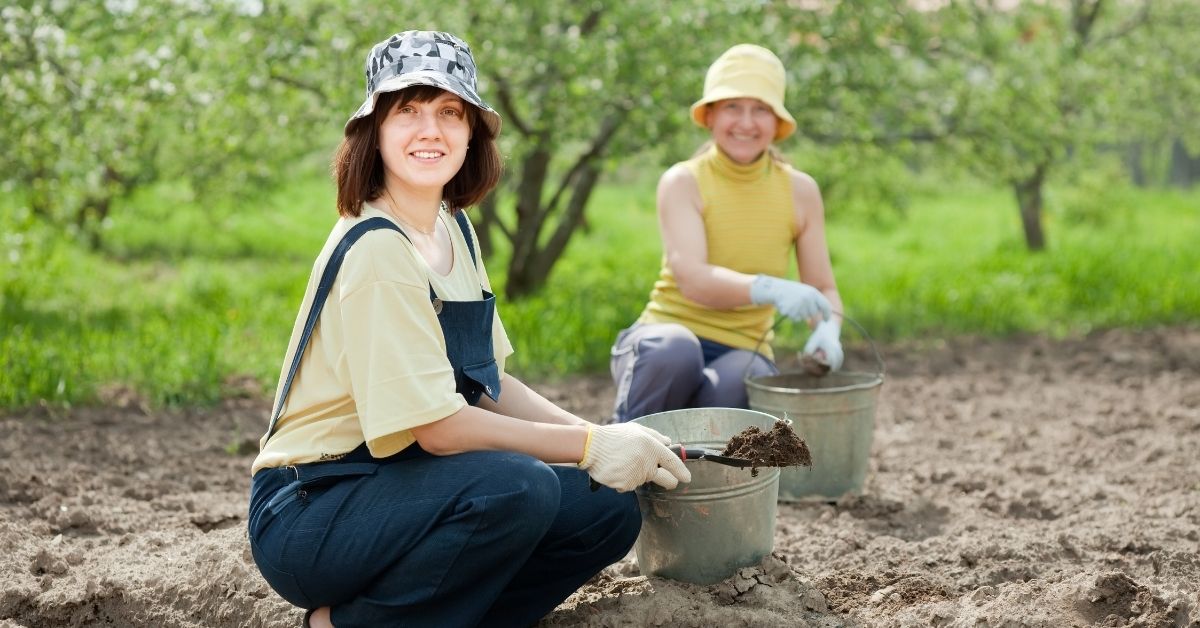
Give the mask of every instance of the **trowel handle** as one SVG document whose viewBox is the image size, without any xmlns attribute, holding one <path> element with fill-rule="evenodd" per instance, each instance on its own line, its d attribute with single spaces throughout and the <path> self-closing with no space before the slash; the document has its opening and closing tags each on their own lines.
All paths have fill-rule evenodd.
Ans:
<svg viewBox="0 0 1200 628">
<path fill-rule="evenodd" d="M 713 452 L 700 448 L 689 448 L 682 444 L 674 444 L 669 446 L 669 449 L 679 457 L 682 461 L 694 460 L 698 460 L 707 454 L 712 454 Z"/>
</svg>

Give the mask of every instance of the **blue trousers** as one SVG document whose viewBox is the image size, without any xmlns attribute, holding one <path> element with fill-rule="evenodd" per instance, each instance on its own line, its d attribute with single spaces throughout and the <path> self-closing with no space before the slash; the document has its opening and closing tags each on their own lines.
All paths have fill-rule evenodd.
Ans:
<svg viewBox="0 0 1200 628">
<path fill-rule="evenodd" d="M 635 495 L 604 488 L 591 492 L 587 474 L 573 467 L 550 466 L 526 455 L 503 452 L 476 452 L 440 457 L 427 454 L 415 444 L 390 459 L 372 459 L 363 446 L 339 461 L 259 470 L 252 482 L 249 528 L 253 556 L 268 583 L 287 601 L 304 608 L 331 607 L 334 626 L 530 626 L 599 571 L 624 557 L 638 536 L 641 520 Z"/>
</svg>

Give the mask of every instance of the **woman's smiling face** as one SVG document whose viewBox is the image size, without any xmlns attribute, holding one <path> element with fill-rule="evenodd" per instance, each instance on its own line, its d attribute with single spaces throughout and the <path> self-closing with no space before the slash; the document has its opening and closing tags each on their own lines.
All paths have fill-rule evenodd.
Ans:
<svg viewBox="0 0 1200 628">
<path fill-rule="evenodd" d="M 779 122 L 771 107 L 764 102 L 754 98 L 737 98 L 717 101 L 708 106 L 706 118 L 713 140 L 722 151 L 736 162 L 743 163 L 751 163 L 764 153 L 774 140 Z"/>
<path fill-rule="evenodd" d="M 442 91 L 429 101 L 412 100 L 395 105 L 381 124 L 379 130 L 379 148 L 388 181 L 414 192 L 440 189 L 454 177 L 464 163 L 471 134 L 466 102 L 452 93 Z"/>
</svg>

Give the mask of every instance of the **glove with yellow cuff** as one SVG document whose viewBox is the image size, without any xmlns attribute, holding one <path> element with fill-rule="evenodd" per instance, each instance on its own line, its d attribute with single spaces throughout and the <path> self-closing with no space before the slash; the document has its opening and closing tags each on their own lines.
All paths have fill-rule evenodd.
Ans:
<svg viewBox="0 0 1200 628">
<path fill-rule="evenodd" d="M 647 482 L 652 482 L 668 489 L 675 488 L 679 482 L 690 482 L 691 474 L 681 459 L 667 447 L 671 442 L 669 438 L 654 430 L 635 423 L 620 423 L 601 426 L 590 426 L 583 457 L 578 467 L 587 471 L 593 480 L 621 492 L 630 491 Z"/>
</svg>

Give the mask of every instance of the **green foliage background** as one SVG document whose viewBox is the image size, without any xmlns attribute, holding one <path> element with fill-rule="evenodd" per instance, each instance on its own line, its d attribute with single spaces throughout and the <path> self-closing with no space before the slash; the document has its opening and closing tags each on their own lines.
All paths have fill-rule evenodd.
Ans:
<svg viewBox="0 0 1200 628">
<path fill-rule="evenodd" d="M 201 208 L 174 200 L 179 191 L 166 187 L 149 190 L 132 201 L 139 209 L 114 222 L 111 245 L 118 254 L 96 254 L 39 228 L 5 240 L 0 285 L 1 365 L 0 406 L 17 407 L 39 403 L 68 404 L 113 398 L 131 389 L 152 404 L 197 404 L 244 392 L 248 375 L 264 395 L 273 388 L 312 261 L 334 219 L 330 184 L 318 173 L 264 200 L 271 213 Z M 1200 320 L 1200 210 L 1200 192 L 1109 188 L 1101 199 L 1110 205 L 1099 221 L 1080 222 L 1072 215 L 1086 187 L 1055 189 L 1050 225 L 1068 225 L 1055 249 L 1036 256 L 1025 252 L 1005 193 L 967 179 L 946 189 L 941 182 L 914 186 L 903 217 L 884 223 L 830 210 L 829 240 L 848 313 L 879 340 L 1030 331 L 1059 335 L 1084 333 L 1095 328 L 1190 323 Z M 527 300 L 501 302 L 501 314 L 517 349 L 510 369 L 529 381 L 606 368 L 612 337 L 639 314 L 658 269 L 660 252 L 650 183 L 607 185 L 598 192 L 590 232 L 573 243 L 544 290 Z M 798 348 L 805 338 L 803 329 L 784 327 L 776 346 Z M 848 327 L 847 342 L 860 342 Z M 503 261 L 503 250 L 488 265 Z"/>
<path fill-rule="evenodd" d="M 1009 9 L 956 0 L 932 11 L 890 1 L 812 3 L 698 0 L 686 3 L 479 0 L 413 5 L 325 0 L 112 0 L 101 3 L 19 0 L 0 8 L 0 145 L 0 407 L 101 402 L 132 392 L 152 404 L 197 404 L 244 392 L 247 377 L 258 395 L 271 391 L 312 261 L 333 220 L 332 188 L 324 171 L 346 116 L 361 100 L 361 57 L 371 44 L 402 28 L 443 28 L 463 34 L 480 58 L 482 93 L 495 104 L 510 99 L 502 145 L 509 169 L 494 212 L 499 224 L 518 225 L 517 189 L 541 154 L 549 154 L 548 173 L 532 194 L 544 203 L 559 185 L 585 194 L 587 216 L 538 292 L 500 307 L 518 351 L 511 368 L 530 380 L 605 369 L 612 337 L 638 315 L 657 272 L 660 252 L 653 203 L 654 179 L 667 164 L 686 157 L 705 137 L 686 120 L 710 60 L 735 41 L 758 41 L 778 51 L 789 71 L 789 103 L 801 131 L 781 147 L 824 187 L 835 268 L 849 314 L 880 339 L 1026 331 L 1074 335 L 1097 327 L 1192 323 L 1200 319 L 1200 194 L 1162 186 L 1200 147 L 1199 5 L 1189 1 L 1020 3 Z M 1044 199 L 1040 217 L 1052 244 L 1040 255 L 1027 252 L 1013 187 L 1033 180 Z M 614 133 L 587 165 L 603 175 L 594 191 L 571 179 L 572 166 L 596 147 L 605 120 Z M 510 239 L 494 238 L 488 265 L 499 290 L 514 256 Z M 804 330 L 784 327 L 777 344 L 800 346 Z M 1135 160 L 1147 185 L 1130 184 Z M 568 218 L 547 212 L 544 222 L 552 228 Z"/>
</svg>

